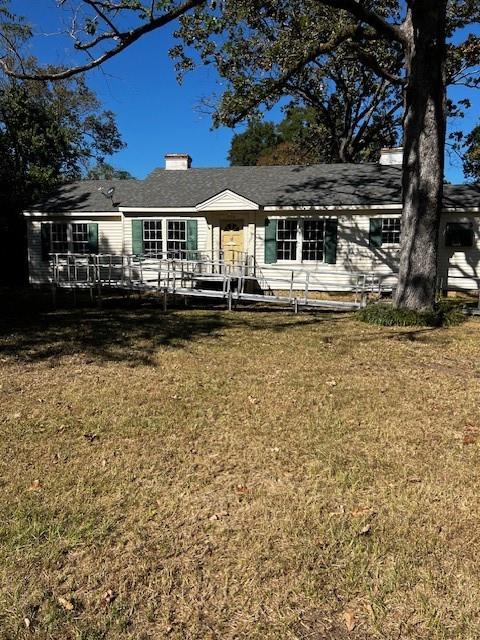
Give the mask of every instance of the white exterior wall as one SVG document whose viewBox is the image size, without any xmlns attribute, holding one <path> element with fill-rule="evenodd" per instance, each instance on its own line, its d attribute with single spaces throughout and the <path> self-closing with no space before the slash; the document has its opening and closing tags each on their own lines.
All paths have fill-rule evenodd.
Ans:
<svg viewBox="0 0 480 640">
<path fill-rule="evenodd" d="M 132 221 L 137 219 L 146 220 L 197 220 L 198 225 L 197 229 L 198 233 L 197 239 L 198 247 L 198 251 L 211 251 L 212 236 L 211 225 L 209 225 L 205 217 L 188 214 L 162 214 L 161 212 L 135 213 L 124 214 L 123 223 L 124 253 L 129 254 L 133 253 L 132 248 Z"/>
<path fill-rule="evenodd" d="M 356 284 L 356 274 L 371 273 L 381 274 L 387 276 L 398 269 L 398 260 L 399 250 L 397 246 L 384 245 L 380 248 L 369 247 L 370 217 L 398 218 L 401 214 L 388 211 L 348 212 L 337 215 L 327 212 L 310 212 L 300 211 L 288 213 L 266 212 L 258 213 L 259 223 L 256 230 L 256 261 L 261 273 L 272 290 L 282 288 L 276 280 L 278 276 L 289 278 L 292 270 L 299 274 L 299 279 L 305 278 L 305 274 L 309 273 L 309 290 L 344 291 L 351 290 Z M 306 219 L 334 218 L 338 219 L 336 264 L 311 261 L 304 262 L 294 261 L 278 261 L 273 264 L 264 264 L 264 244 L 265 232 L 264 221 L 267 216 L 271 220 L 288 218 L 300 220 Z M 383 283 L 387 286 L 392 285 L 392 279 L 386 279 Z M 293 288 L 301 288 L 300 284 Z"/>
<path fill-rule="evenodd" d="M 370 217 L 400 217 L 399 210 L 361 210 L 336 212 L 308 211 L 279 211 L 229 210 L 222 207 L 222 211 L 202 211 L 200 215 L 192 213 L 180 213 L 144 212 L 120 214 L 114 217 L 93 216 L 34 218 L 27 218 L 30 279 L 31 284 L 49 283 L 50 279 L 49 263 L 42 261 L 40 223 L 49 221 L 68 222 L 96 222 L 99 226 L 99 253 L 132 254 L 132 219 L 198 220 L 198 250 L 208 252 L 220 250 L 221 225 L 229 220 L 243 221 L 244 235 L 244 249 L 250 255 L 254 255 L 260 283 L 275 289 L 286 289 L 293 269 L 299 278 L 304 280 L 306 272 L 310 273 L 310 289 L 337 291 L 350 290 L 355 284 L 355 273 L 374 273 L 386 276 L 398 271 L 399 247 L 384 245 L 378 249 L 369 246 Z M 279 261 L 274 264 L 265 264 L 264 255 L 265 221 L 267 217 L 271 219 L 291 218 L 300 219 L 336 218 L 338 222 L 337 251 L 336 265 L 316 262 Z M 442 219 L 440 237 L 439 274 L 445 284 L 447 269 L 449 289 L 477 290 L 480 277 L 480 214 L 445 214 Z M 445 246 L 445 226 L 447 222 L 472 222 L 474 233 L 474 247 L 456 250 Z M 384 280 L 385 287 L 393 283 L 394 278 Z M 285 283 L 278 283 L 276 278 L 285 278 Z"/>
<path fill-rule="evenodd" d="M 444 287 L 448 269 L 448 288 L 452 290 L 458 289 L 463 290 L 475 290 L 479 288 L 480 280 L 480 214 L 445 214 L 442 219 L 440 234 L 439 269 L 439 276 L 443 279 Z M 474 239 L 472 247 L 466 248 L 454 248 L 445 246 L 445 230 L 447 222 L 472 223 Z"/>
<path fill-rule="evenodd" d="M 121 215 L 113 217 L 74 217 L 29 218 L 27 220 L 28 257 L 29 271 L 29 279 L 31 284 L 39 284 L 51 282 L 51 266 L 49 262 L 42 260 L 41 233 L 41 224 L 50 222 L 71 223 L 79 222 L 82 223 L 87 223 L 91 222 L 98 223 L 98 233 L 99 253 L 121 254 L 123 250 L 123 232 Z"/>
</svg>

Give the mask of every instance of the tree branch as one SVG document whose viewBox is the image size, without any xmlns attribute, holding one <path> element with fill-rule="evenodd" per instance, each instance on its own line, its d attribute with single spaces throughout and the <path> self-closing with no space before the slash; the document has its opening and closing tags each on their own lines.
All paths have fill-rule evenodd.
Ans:
<svg viewBox="0 0 480 640">
<path fill-rule="evenodd" d="M 350 43 L 350 47 L 355 50 L 358 59 L 380 77 L 395 85 L 404 86 L 405 84 L 405 79 L 392 73 L 380 64 L 373 54 L 368 52 L 355 42 Z"/>
<path fill-rule="evenodd" d="M 32 73 L 28 73 L 16 71 L 10 67 L 5 59 L 0 59 L 0 66 L 8 76 L 23 80 L 62 80 L 97 67 L 124 50 L 134 43 L 144 35 L 168 24 L 186 13 L 190 10 L 205 3 L 205 0 L 186 0 L 182 4 L 163 15 L 153 19 L 149 22 L 121 35 L 121 39 L 118 44 L 90 61 L 90 62 L 56 72 L 51 72 L 47 71 Z M 116 9 L 120 8 L 112 3 L 101 3 L 104 8 Z M 16 53 L 15 49 L 11 50 Z"/>
<path fill-rule="evenodd" d="M 320 56 L 333 51 L 345 42 L 353 38 L 357 38 L 364 34 L 363 28 L 359 25 L 352 25 L 344 28 L 342 32 L 338 33 L 327 42 L 318 44 L 312 51 L 308 52 L 296 62 L 297 63 L 287 70 L 278 78 L 270 81 L 266 81 L 264 88 L 257 97 L 253 97 L 237 115 L 229 121 L 229 126 L 240 123 L 249 114 L 251 110 L 260 104 L 270 96 L 277 94 L 287 85 L 290 80 L 306 66 L 314 61 Z"/>
<path fill-rule="evenodd" d="M 357 0 L 316 0 L 326 6 L 346 11 L 356 18 L 372 27 L 378 33 L 389 41 L 393 40 L 404 45 L 405 41 L 400 25 L 392 24 L 386 21 L 377 13 L 368 9 L 357 2 Z"/>
</svg>

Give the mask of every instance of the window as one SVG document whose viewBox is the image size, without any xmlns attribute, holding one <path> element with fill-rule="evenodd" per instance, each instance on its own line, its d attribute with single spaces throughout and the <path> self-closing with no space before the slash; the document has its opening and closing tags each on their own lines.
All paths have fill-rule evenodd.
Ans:
<svg viewBox="0 0 480 640">
<path fill-rule="evenodd" d="M 277 226 L 277 260 L 296 260 L 297 246 L 297 220 L 285 220 L 279 219 Z"/>
<path fill-rule="evenodd" d="M 84 254 L 89 253 L 89 243 L 88 224 L 84 223 L 71 223 L 72 249 L 72 253 Z"/>
<path fill-rule="evenodd" d="M 400 244 L 401 222 L 401 218 L 382 218 L 382 244 Z"/>
<path fill-rule="evenodd" d="M 325 226 L 323 218 L 322 220 L 305 220 L 303 223 L 302 259 L 302 260 L 323 261 L 324 257 L 324 236 Z"/>
<path fill-rule="evenodd" d="M 167 254 L 168 258 L 174 258 L 181 259 L 186 257 L 187 243 L 186 221 L 168 221 L 167 226 Z"/>
<path fill-rule="evenodd" d="M 143 250 L 144 254 L 153 257 L 162 257 L 163 248 L 162 241 L 162 220 L 143 220 Z"/>
<path fill-rule="evenodd" d="M 446 223 L 445 243 L 447 247 L 472 247 L 474 238 L 472 225 L 469 223 Z"/>
<path fill-rule="evenodd" d="M 55 222 L 46 222 L 41 224 L 40 233 L 42 260 L 49 260 L 49 254 L 77 254 L 84 255 L 98 253 L 98 223 L 86 222 L 65 223 Z"/>
<path fill-rule="evenodd" d="M 69 253 L 68 230 L 68 225 L 61 223 L 54 223 L 50 225 L 50 241 L 51 253 Z"/>
</svg>

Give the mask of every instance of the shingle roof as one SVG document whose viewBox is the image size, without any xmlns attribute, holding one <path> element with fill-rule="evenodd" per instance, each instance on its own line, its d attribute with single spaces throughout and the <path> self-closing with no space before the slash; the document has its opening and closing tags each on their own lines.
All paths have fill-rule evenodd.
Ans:
<svg viewBox="0 0 480 640">
<path fill-rule="evenodd" d="M 228 189 L 262 206 L 377 205 L 401 203 L 401 171 L 399 167 L 374 164 L 324 164 L 305 166 L 251 166 L 177 171 L 156 169 L 145 180 L 107 181 L 83 181 L 64 186 L 34 209 L 49 212 L 80 211 L 115 211 L 119 207 L 192 207 Z M 480 206 L 480 187 L 471 185 L 445 185 L 445 206 L 457 206 L 461 207 Z M 111 185 L 115 186 L 113 202 L 99 191 L 100 186 L 106 191 Z"/>
</svg>

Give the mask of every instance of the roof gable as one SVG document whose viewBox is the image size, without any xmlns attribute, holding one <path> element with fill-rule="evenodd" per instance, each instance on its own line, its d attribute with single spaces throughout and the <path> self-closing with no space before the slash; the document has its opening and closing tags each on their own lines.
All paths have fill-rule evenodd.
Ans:
<svg viewBox="0 0 480 640">
<path fill-rule="evenodd" d="M 206 200 L 197 204 L 195 208 L 199 211 L 238 210 L 258 210 L 260 205 L 229 189 L 225 189 L 225 190 Z"/>
</svg>

